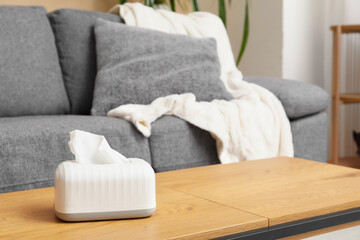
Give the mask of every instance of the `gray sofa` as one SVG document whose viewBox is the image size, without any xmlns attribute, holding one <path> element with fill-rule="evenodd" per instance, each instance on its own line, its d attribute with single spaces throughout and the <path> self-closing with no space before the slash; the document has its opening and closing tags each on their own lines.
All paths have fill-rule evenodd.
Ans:
<svg viewBox="0 0 360 240">
<path fill-rule="evenodd" d="M 47 14 L 44 8 L 36 7 L 14 7 L 0 6 L 0 193 L 35 188 L 53 186 L 53 172 L 60 162 L 74 158 L 67 145 L 70 130 L 79 129 L 105 136 L 111 146 L 126 156 L 142 158 L 150 163 L 157 172 L 219 163 L 215 143 L 210 134 L 175 117 L 167 116 L 160 119 L 153 124 L 151 138 L 145 138 L 128 122 L 124 120 L 90 115 L 96 72 L 96 54 L 93 27 L 97 17 L 116 22 L 122 22 L 119 16 L 103 13 L 66 9 L 60 10 Z M 281 101 L 291 122 L 296 157 L 325 162 L 327 158 L 327 128 L 328 118 L 325 112 L 329 102 L 329 97 L 321 88 L 307 83 L 264 77 L 245 77 L 246 81 L 258 84 L 272 91 Z"/>
</svg>

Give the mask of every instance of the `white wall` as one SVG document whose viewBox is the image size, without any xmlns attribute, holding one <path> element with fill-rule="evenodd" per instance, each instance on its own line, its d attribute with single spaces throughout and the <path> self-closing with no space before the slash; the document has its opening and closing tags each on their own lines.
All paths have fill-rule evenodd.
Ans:
<svg viewBox="0 0 360 240">
<path fill-rule="evenodd" d="M 331 74 L 332 70 L 332 40 L 333 36 L 330 28 L 332 25 L 336 25 L 343 24 L 344 20 L 344 0 L 329 0 L 325 2 L 324 7 L 325 11 L 324 34 L 324 67 L 323 72 L 324 70 L 324 76 L 323 80 L 324 86 L 328 93 L 331 93 L 331 84 L 332 78 Z"/>
<path fill-rule="evenodd" d="M 282 0 L 250 0 L 250 33 L 247 47 L 244 53 L 243 58 L 239 66 L 244 75 L 256 75 L 281 77 L 282 71 Z M 242 34 L 244 21 L 245 0 L 233 0 L 231 5 L 228 9 L 228 32 L 230 40 L 232 44 L 233 51 L 236 58 L 239 51 L 242 38 Z M 209 11 L 218 14 L 218 9 L 217 0 L 199 0 L 199 4 L 202 11 Z"/>
<path fill-rule="evenodd" d="M 326 0 L 283 0 L 283 19 L 282 26 L 283 30 L 282 67 L 282 77 L 295 80 L 309 82 L 322 86 L 324 85 L 324 46 L 324 35 L 325 13 L 324 4 Z"/>
<path fill-rule="evenodd" d="M 280 77 L 313 83 L 325 88 L 330 94 L 331 86 L 331 63 L 332 33 L 329 29 L 331 25 L 342 24 L 360 24 L 360 0 L 250 0 L 250 32 L 248 45 L 239 68 L 246 75 L 258 75 Z M 235 57 L 238 53 L 240 46 L 242 35 L 245 0 L 233 0 L 228 12 L 228 32 Z M 201 10 L 217 13 L 217 0 L 199 0 Z"/>
<path fill-rule="evenodd" d="M 282 0 L 250 0 L 250 32 L 247 49 L 246 49 L 239 67 L 243 72 L 244 75 L 251 75 L 281 77 L 282 55 L 282 47 L 283 43 L 282 36 Z M 237 54 L 240 45 L 242 34 L 242 24 L 240 34 L 231 33 L 230 37 L 233 42 L 238 43 L 234 47 Z M 230 22 L 229 31 L 232 32 L 236 32 L 234 30 L 240 26 L 236 22 Z M 229 17 L 231 17 L 235 15 L 242 16 L 235 8 Z"/>
<path fill-rule="evenodd" d="M 344 20 L 344 24 L 359 24 L 360 22 L 360 1 L 358 0 L 345 0 L 344 3 L 344 14 L 343 18 Z"/>
<path fill-rule="evenodd" d="M 244 75 L 254 75 L 280 77 L 309 82 L 324 86 L 324 28 L 326 13 L 323 5 L 330 0 L 250 0 L 250 32 L 248 44 L 243 57 L 242 61 L 239 66 Z M 244 16 L 245 0 L 234 0 L 228 9 L 228 32 L 235 57 L 237 56 L 241 44 Z M 217 0 L 199 0 L 201 10 L 213 12 L 217 15 Z"/>
</svg>

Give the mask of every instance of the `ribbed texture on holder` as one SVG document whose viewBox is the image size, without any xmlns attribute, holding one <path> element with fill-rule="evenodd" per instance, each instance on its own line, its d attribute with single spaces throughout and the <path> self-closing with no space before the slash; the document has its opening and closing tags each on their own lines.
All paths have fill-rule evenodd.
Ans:
<svg viewBox="0 0 360 240">
<path fill-rule="evenodd" d="M 155 187 L 155 175 L 153 170 L 147 162 L 139 159 L 129 159 L 130 163 L 108 164 L 80 164 L 73 161 L 66 161 L 60 164 L 56 170 L 55 175 L 55 211 L 63 213 L 77 213 L 104 212 L 125 211 L 155 208 L 156 204 Z"/>
</svg>

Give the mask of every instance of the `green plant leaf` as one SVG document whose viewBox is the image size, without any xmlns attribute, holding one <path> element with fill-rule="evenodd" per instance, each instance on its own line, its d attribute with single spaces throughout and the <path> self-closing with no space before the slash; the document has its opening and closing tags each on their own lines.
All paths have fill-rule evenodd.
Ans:
<svg viewBox="0 0 360 240">
<path fill-rule="evenodd" d="M 225 0 L 218 0 L 218 3 L 219 15 L 220 18 L 223 22 L 226 29 L 226 9 Z"/>
<path fill-rule="evenodd" d="M 145 5 L 151 7 L 153 7 L 154 3 L 154 0 L 145 0 Z"/>
<path fill-rule="evenodd" d="M 199 7 L 198 0 L 192 0 L 193 10 L 194 11 L 199 11 Z"/>
<path fill-rule="evenodd" d="M 170 0 L 171 11 L 172 10 L 174 13 L 176 11 L 175 6 L 175 0 Z"/>
<path fill-rule="evenodd" d="M 239 54 L 237 59 L 236 64 L 238 66 L 240 62 L 246 47 L 248 39 L 249 33 L 249 27 L 250 29 L 249 22 L 249 7 L 248 0 L 246 0 L 245 11 L 245 16 L 244 23 L 243 34 L 241 46 Z"/>
<path fill-rule="evenodd" d="M 123 4 L 127 2 L 127 0 L 119 0 L 119 4 Z"/>
</svg>

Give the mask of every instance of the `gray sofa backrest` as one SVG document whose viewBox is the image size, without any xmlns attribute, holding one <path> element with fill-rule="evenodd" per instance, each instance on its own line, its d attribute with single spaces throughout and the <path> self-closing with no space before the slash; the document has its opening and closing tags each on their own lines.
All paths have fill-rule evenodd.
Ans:
<svg viewBox="0 0 360 240">
<path fill-rule="evenodd" d="M 0 6 L 0 117 L 8 117 L 30 115 L 44 115 L 65 114 L 69 112 L 69 103 L 63 80 L 58 58 L 57 50 L 54 41 L 54 36 L 47 17 L 45 8 L 41 7 Z"/>
<path fill-rule="evenodd" d="M 48 15 L 54 34 L 65 85 L 69 98 L 71 110 L 71 114 L 89 114 L 92 104 L 95 78 L 97 73 L 96 58 L 95 38 L 93 29 L 97 18 L 101 18 L 110 21 L 119 22 L 123 22 L 119 16 L 113 14 L 71 9 L 62 9 L 49 13 Z"/>
</svg>

